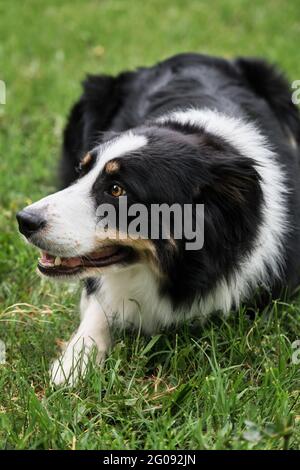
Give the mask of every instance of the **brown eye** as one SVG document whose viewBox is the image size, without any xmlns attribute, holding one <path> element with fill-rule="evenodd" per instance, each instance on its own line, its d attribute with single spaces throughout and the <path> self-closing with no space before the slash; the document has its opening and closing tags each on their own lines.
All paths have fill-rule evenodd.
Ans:
<svg viewBox="0 0 300 470">
<path fill-rule="evenodd" d="M 126 193 L 126 192 L 121 186 L 117 184 L 113 184 L 110 189 L 110 194 L 115 197 L 119 197 L 125 195 Z"/>
</svg>

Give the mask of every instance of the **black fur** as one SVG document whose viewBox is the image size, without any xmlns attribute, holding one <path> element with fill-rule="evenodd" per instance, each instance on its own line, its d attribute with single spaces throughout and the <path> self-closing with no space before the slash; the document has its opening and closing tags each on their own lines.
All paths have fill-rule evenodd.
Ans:
<svg viewBox="0 0 300 470">
<path fill-rule="evenodd" d="M 84 92 L 81 98 L 72 108 L 64 134 L 63 154 L 61 168 L 61 181 L 64 188 L 77 178 L 75 169 L 82 155 L 103 140 L 105 132 L 120 132 L 142 124 L 145 120 L 175 108 L 192 106 L 207 107 L 226 111 L 234 115 L 240 115 L 257 120 L 265 133 L 275 137 L 277 128 L 288 129 L 298 143 L 300 138 L 300 122 L 298 108 L 291 102 L 291 89 L 282 74 L 274 67 L 259 59 L 240 58 L 233 62 L 222 59 L 196 54 L 182 54 L 171 58 L 151 68 L 142 68 L 134 72 L 124 72 L 116 77 L 104 76 L 89 76 L 83 83 Z M 279 138 L 283 137 L 280 131 Z"/>
<path fill-rule="evenodd" d="M 300 130 L 299 111 L 293 103 L 291 99 L 291 90 L 282 72 L 272 65 L 268 64 L 262 60 L 256 59 L 251 59 L 239 58 L 235 62 L 242 74 L 253 91 L 261 98 L 267 101 L 285 133 L 288 129 L 293 136 L 296 142 L 300 143 Z"/>
<path fill-rule="evenodd" d="M 74 170 L 83 154 L 113 135 L 131 128 L 148 137 L 150 143 L 138 159 L 130 155 L 124 156 L 119 160 L 120 169 L 117 175 L 100 174 L 92 190 L 96 205 L 106 201 L 105 190 L 115 179 L 126 185 L 129 202 L 156 203 L 205 203 L 205 247 L 197 253 L 184 251 L 183 242 L 177 242 L 177 251 L 172 251 L 165 240 L 154 241 L 166 280 L 161 287 L 167 291 L 175 303 L 192 300 L 197 292 L 205 296 L 220 278 L 229 276 L 238 265 L 244 255 L 250 252 L 261 221 L 262 196 L 258 174 L 254 167 L 254 162 L 241 155 L 224 140 L 206 133 L 199 134 L 199 130 L 173 123 L 158 125 L 154 118 L 176 109 L 185 109 L 189 107 L 216 109 L 229 115 L 254 122 L 271 143 L 286 174 L 290 189 L 287 210 L 292 216 L 293 222 L 283 255 L 285 268 L 280 283 L 272 279 L 275 296 L 284 287 L 294 288 L 299 281 L 299 207 L 300 203 L 299 184 L 299 149 L 291 146 L 291 138 L 300 145 L 300 122 L 298 110 L 291 101 L 291 92 L 287 82 L 275 68 L 258 59 L 241 58 L 231 61 L 195 54 L 181 54 L 151 67 L 123 73 L 116 77 L 100 76 L 89 77 L 84 83 L 84 93 L 71 112 L 64 136 L 62 168 L 62 185 L 67 186 L 77 177 Z M 88 293 L 96 287 L 88 280 Z"/>
<path fill-rule="evenodd" d="M 115 161 L 119 164 L 120 170 L 112 175 L 101 172 L 92 189 L 96 207 L 104 203 L 114 203 L 118 212 L 118 201 L 107 193 L 109 188 L 115 180 L 126 188 L 128 204 L 141 203 L 148 207 L 149 218 L 148 224 L 151 231 L 150 205 L 157 203 L 165 203 L 171 206 L 175 203 L 184 204 L 205 204 L 205 245 L 200 251 L 186 251 L 184 247 L 187 240 L 176 241 L 177 251 L 171 250 L 165 239 L 153 240 L 160 259 L 160 268 L 165 275 L 167 280 L 162 286 L 171 296 L 175 303 L 183 301 L 193 300 L 197 293 L 205 296 L 221 276 L 226 277 L 230 275 L 233 266 L 237 267 L 241 258 L 251 249 L 260 219 L 261 192 L 258 175 L 251 160 L 241 156 L 227 143 L 218 138 L 213 145 L 206 145 L 213 136 L 205 135 L 195 140 L 193 135 L 189 137 L 167 126 L 149 126 L 135 131 L 147 136 L 149 143 L 138 158 L 129 154 Z M 171 236 L 175 228 L 171 227 Z"/>
</svg>

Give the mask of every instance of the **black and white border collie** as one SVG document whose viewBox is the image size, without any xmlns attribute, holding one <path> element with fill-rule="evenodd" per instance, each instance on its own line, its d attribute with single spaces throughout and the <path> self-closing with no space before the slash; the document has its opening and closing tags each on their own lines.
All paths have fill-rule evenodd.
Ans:
<svg viewBox="0 0 300 470">
<path fill-rule="evenodd" d="M 141 328 L 148 335 L 187 319 L 196 318 L 204 319 L 214 311 L 226 313 L 253 298 L 277 298 L 284 290 L 293 291 L 299 282 L 300 254 L 299 167 L 300 121 L 297 108 L 292 104 L 290 89 L 282 75 L 273 67 L 260 60 L 243 58 L 231 61 L 197 54 L 181 54 L 149 68 L 143 68 L 115 76 L 89 76 L 85 82 L 83 95 L 72 109 L 64 135 L 62 166 L 63 189 L 25 208 L 17 216 L 21 233 L 43 252 L 38 264 L 38 271 L 46 276 L 64 279 L 85 279 L 80 306 L 81 324 L 62 355 L 51 367 L 53 384 L 75 383 L 79 375 L 84 373 L 89 355 L 96 347 L 99 363 L 111 345 L 112 326 Z M 166 239 L 146 240 L 112 239 L 96 230 L 98 206 L 106 202 L 117 206 L 118 199 L 126 194 L 129 204 L 205 204 L 204 245 L 201 250 L 186 251 L 184 240 Z M 80 174 L 75 173 L 79 164 Z"/>
</svg>

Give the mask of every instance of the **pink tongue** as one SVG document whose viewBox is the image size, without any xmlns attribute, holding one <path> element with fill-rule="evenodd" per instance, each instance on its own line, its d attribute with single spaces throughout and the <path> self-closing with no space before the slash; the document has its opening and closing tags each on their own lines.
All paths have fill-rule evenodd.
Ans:
<svg viewBox="0 0 300 470">
<path fill-rule="evenodd" d="M 49 263 L 53 263 L 55 258 L 55 257 L 51 255 L 46 252 L 42 252 L 41 261 L 45 264 Z"/>
<path fill-rule="evenodd" d="M 99 259 L 107 257 L 113 255 L 117 250 L 117 248 L 113 246 L 108 246 L 101 249 L 101 252 L 96 252 L 92 253 L 87 257 L 91 260 Z M 78 257 L 73 257 L 71 258 L 61 258 L 61 265 L 73 268 L 71 267 L 76 267 L 82 265 L 82 258 Z M 55 257 L 46 252 L 42 252 L 41 261 L 44 264 L 54 265 Z"/>
<path fill-rule="evenodd" d="M 81 265 L 81 259 L 78 257 L 74 257 L 72 258 L 61 258 L 61 261 L 62 265 L 69 267 L 75 267 Z M 41 261 L 42 263 L 46 265 L 49 264 L 49 265 L 53 265 L 55 260 L 55 256 L 53 256 L 46 252 L 42 252 Z"/>
<path fill-rule="evenodd" d="M 101 252 L 96 252 L 92 253 L 86 257 L 86 258 L 90 260 L 94 260 L 104 258 L 113 255 L 116 251 L 116 247 L 112 246 L 110 247 L 105 247 L 101 249 Z M 82 259 L 78 257 L 75 257 L 71 258 L 63 258 L 61 259 L 62 263 L 63 266 L 72 267 L 76 267 L 82 265 Z"/>
<path fill-rule="evenodd" d="M 81 264 L 81 259 L 79 257 L 75 257 L 73 258 L 62 258 L 62 264 L 63 266 L 72 267 L 80 266 Z"/>
</svg>

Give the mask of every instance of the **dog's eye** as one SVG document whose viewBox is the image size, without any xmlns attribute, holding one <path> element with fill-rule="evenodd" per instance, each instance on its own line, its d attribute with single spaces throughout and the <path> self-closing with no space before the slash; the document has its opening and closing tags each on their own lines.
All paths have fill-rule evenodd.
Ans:
<svg viewBox="0 0 300 470">
<path fill-rule="evenodd" d="M 118 197 L 122 196 L 126 194 L 126 191 L 121 186 L 117 184 L 113 184 L 110 189 L 109 191 L 112 196 L 114 197 Z"/>
</svg>

